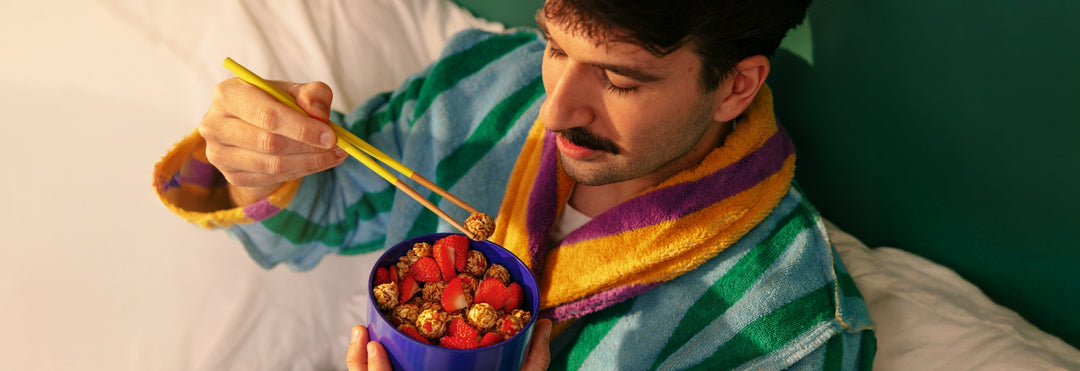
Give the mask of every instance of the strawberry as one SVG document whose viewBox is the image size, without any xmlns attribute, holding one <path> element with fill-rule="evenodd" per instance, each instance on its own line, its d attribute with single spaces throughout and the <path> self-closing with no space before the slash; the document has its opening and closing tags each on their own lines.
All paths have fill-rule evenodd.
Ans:
<svg viewBox="0 0 1080 371">
<path fill-rule="evenodd" d="M 420 286 L 415 280 L 413 275 L 406 275 L 401 281 L 399 285 L 399 303 L 406 303 L 415 294 L 420 291 Z"/>
<path fill-rule="evenodd" d="M 398 269 L 396 265 L 390 265 L 388 269 L 389 277 L 394 281 L 398 281 L 401 277 L 399 276 Z"/>
<path fill-rule="evenodd" d="M 454 337 L 458 337 L 479 338 L 479 332 L 465 321 L 462 317 L 454 317 L 451 321 L 448 327 L 448 334 Z"/>
<path fill-rule="evenodd" d="M 479 341 L 474 337 L 465 337 L 445 336 L 440 339 L 440 345 L 447 348 L 456 349 L 472 349 L 476 348 L 480 346 Z"/>
<path fill-rule="evenodd" d="M 508 294 L 508 299 L 504 305 L 503 309 L 508 312 L 516 309 L 520 309 L 523 304 L 524 298 L 524 292 L 522 287 L 516 282 L 512 282 L 507 288 Z"/>
<path fill-rule="evenodd" d="M 465 270 L 465 265 L 467 260 L 467 256 L 470 245 L 468 237 L 458 234 L 452 234 L 435 241 L 435 246 L 443 245 L 452 249 L 454 253 L 454 268 L 460 272 Z"/>
<path fill-rule="evenodd" d="M 403 325 L 397 328 L 408 336 L 421 342 L 426 344 L 430 344 L 430 341 L 419 333 L 419 331 L 414 327 L 407 325 Z"/>
<path fill-rule="evenodd" d="M 487 278 L 479 283 L 474 296 L 474 303 L 486 303 L 497 309 L 502 308 L 509 298 L 509 293 L 506 286 L 499 280 L 495 278 Z"/>
<path fill-rule="evenodd" d="M 393 281 L 387 268 L 383 267 L 377 267 L 375 274 L 375 286 L 387 283 L 393 282 Z"/>
<path fill-rule="evenodd" d="M 444 244 L 439 244 L 437 240 L 436 243 L 433 247 L 432 252 L 433 256 L 439 267 L 444 281 L 448 281 L 456 275 L 454 257 L 454 251 L 448 246 Z"/>
<path fill-rule="evenodd" d="M 409 269 L 409 274 L 413 275 L 417 281 L 428 283 L 442 280 L 442 276 L 438 265 L 434 259 L 425 256 L 418 259 Z"/>
<path fill-rule="evenodd" d="M 455 276 L 444 288 L 441 300 L 441 305 L 446 312 L 451 313 L 468 307 L 469 303 L 469 299 L 462 286 L 462 280 Z"/>
<path fill-rule="evenodd" d="M 498 343 L 504 340 L 502 336 L 496 333 L 492 332 L 487 332 L 480 341 L 480 346 L 483 347 L 490 346 Z"/>
</svg>

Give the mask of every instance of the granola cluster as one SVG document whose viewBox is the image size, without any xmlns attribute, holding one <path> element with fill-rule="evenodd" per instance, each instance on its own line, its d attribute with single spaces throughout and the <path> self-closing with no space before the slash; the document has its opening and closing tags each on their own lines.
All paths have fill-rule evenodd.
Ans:
<svg viewBox="0 0 1080 371">
<path fill-rule="evenodd" d="M 499 264 L 489 264 L 488 259 L 479 251 L 471 249 L 467 236 L 454 234 L 430 243 L 418 243 L 394 264 L 386 267 L 377 267 L 373 291 L 377 306 L 385 317 L 402 332 L 419 341 L 449 348 L 468 349 L 492 345 L 514 336 L 530 321 L 533 314 L 524 309 L 524 290 L 518 283 L 512 282 L 508 270 Z"/>
</svg>

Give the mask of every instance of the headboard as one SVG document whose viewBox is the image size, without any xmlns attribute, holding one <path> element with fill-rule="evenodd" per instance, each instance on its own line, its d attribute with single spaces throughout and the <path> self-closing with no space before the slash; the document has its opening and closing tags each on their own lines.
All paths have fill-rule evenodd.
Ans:
<svg viewBox="0 0 1080 371">
<path fill-rule="evenodd" d="M 1080 38 L 1080 2 L 1024 2 L 989 0 L 976 4 L 958 0 L 888 1 L 817 0 L 811 8 L 809 22 L 787 40 L 775 59 L 769 82 L 775 93 L 777 114 L 795 140 L 798 149 L 797 180 L 824 216 L 871 246 L 895 246 L 949 267 L 984 290 L 992 299 L 1018 312 L 1032 323 L 1074 345 L 1080 345 L 1080 322 L 1074 319 L 1080 304 L 1080 246 L 1073 234 L 1080 230 L 1080 194 L 1069 187 L 1080 182 L 1080 122 L 1069 107 L 1080 102 L 1079 48 L 1074 45 Z M 456 0 L 476 15 L 512 26 L 533 26 L 532 16 L 544 1 Z"/>
</svg>

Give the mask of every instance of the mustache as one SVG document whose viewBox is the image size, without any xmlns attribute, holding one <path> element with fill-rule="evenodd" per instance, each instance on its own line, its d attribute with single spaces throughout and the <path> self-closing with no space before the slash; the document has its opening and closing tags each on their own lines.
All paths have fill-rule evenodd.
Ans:
<svg viewBox="0 0 1080 371">
<path fill-rule="evenodd" d="M 593 134 L 580 127 L 575 127 L 567 129 L 555 131 L 566 140 L 574 145 L 593 150 L 610 153 L 616 155 L 620 152 L 618 147 L 612 142 L 606 139 Z"/>
</svg>

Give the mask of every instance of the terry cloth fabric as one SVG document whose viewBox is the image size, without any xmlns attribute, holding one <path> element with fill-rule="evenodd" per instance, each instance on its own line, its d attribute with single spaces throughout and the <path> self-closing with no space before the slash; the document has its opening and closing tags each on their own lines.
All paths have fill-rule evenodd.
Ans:
<svg viewBox="0 0 1080 371">
<path fill-rule="evenodd" d="M 222 175 L 208 161 L 205 156 L 205 141 L 196 131 L 176 144 L 172 150 L 155 165 L 154 174 L 154 187 L 162 203 L 172 211 L 187 220 L 205 228 L 213 228 L 228 227 L 235 224 L 262 221 L 274 215 L 288 204 L 295 194 L 300 182 L 299 180 L 286 182 L 272 195 L 251 205 L 236 208 L 232 207 Z"/>
<path fill-rule="evenodd" d="M 575 184 L 560 169 L 554 134 L 539 124 L 535 125 L 517 161 L 519 167 L 512 175 L 492 240 L 516 253 L 539 274 L 541 286 L 541 310 L 547 310 L 556 321 L 579 317 L 636 295 L 695 268 L 735 242 L 767 216 L 787 191 L 793 177 L 795 156 L 792 142 L 774 121 L 771 94 L 764 86 L 721 148 L 714 149 L 699 166 L 689 169 L 603 213 L 566 237 L 556 249 L 549 244 L 553 225 Z"/>
<path fill-rule="evenodd" d="M 876 347 L 873 327 L 864 302 L 852 279 L 831 247 L 820 217 L 796 187 L 792 187 L 769 216 L 729 247 L 697 268 L 636 296 L 575 320 L 570 327 L 553 340 L 551 369 L 655 370 L 659 369 L 744 370 L 842 370 L 871 369 Z"/>
<path fill-rule="evenodd" d="M 405 80 L 397 90 L 373 97 L 348 114 L 332 112 L 331 119 L 486 214 L 495 216 L 519 150 L 537 117 L 544 93 L 541 77 L 541 64 L 545 44 L 535 30 L 516 30 L 498 34 L 468 29 L 452 37 L 437 62 Z M 155 166 L 154 187 L 165 206 L 190 222 L 209 228 L 227 228 L 228 233 L 241 242 L 253 260 L 266 269 L 282 263 L 297 271 L 312 269 L 325 254 L 358 254 L 372 252 L 422 234 L 456 231 L 453 227 L 352 158 L 335 168 L 290 182 L 255 207 L 231 208 L 222 177 L 204 158 L 205 141 L 195 131 L 179 143 Z M 407 183 L 457 220 L 464 220 L 470 213 L 407 179 Z"/>
</svg>

